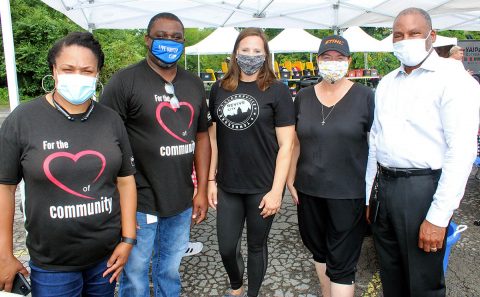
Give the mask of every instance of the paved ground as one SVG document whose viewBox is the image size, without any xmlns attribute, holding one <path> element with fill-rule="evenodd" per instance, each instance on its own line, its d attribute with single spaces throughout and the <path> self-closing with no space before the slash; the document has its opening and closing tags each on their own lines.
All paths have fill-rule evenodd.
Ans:
<svg viewBox="0 0 480 297">
<path fill-rule="evenodd" d="M 301 241 L 297 227 L 296 210 L 287 191 L 281 213 L 275 219 L 270 235 L 269 244 L 269 265 L 264 283 L 260 292 L 260 296 L 273 296 L 277 297 L 298 296 L 312 297 L 321 296 L 312 261 Z M 477 269 L 480 265 L 480 227 L 473 225 L 474 220 L 480 220 L 480 181 L 474 178 L 475 168 L 467 186 L 467 191 L 459 209 L 454 216 L 454 221 L 460 224 L 465 224 L 469 227 L 462 235 L 460 242 L 452 249 L 447 276 L 447 297 L 480 297 L 480 273 Z M 228 285 L 227 277 L 219 257 L 215 229 L 216 220 L 214 211 L 210 210 L 207 221 L 193 228 L 191 234 L 192 241 L 200 241 L 204 243 L 204 249 L 200 254 L 184 258 L 181 268 L 183 283 L 183 289 L 182 296 L 222 296 Z M 377 270 L 377 265 L 371 237 L 365 237 L 362 253 L 358 267 L 356 296 L 382 296 Z M 17 204 L 14 228 L 14 245 L 15 255 L 24 263 L 28 263 L 29 257 L 25 247 L 25 235 L 22 218 L 19 208 L 20 199 L 17 193 Z M 7 112 L 0 110 L 0 123 Z"/>
</svg>

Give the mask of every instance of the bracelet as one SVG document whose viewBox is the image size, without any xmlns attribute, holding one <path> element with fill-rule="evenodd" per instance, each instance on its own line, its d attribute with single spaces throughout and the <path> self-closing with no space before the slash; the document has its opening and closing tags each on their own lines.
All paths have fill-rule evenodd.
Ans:
<svg viewBox="0 0 480 297">
<path fill-rule="evenodd" d="M 216 181 L 216 179 L 209 179 L 206 181 Z"/>
<path fill-rule="evenodd" d="M 128 237 L 123 237 L 122 235 L 121 240 L 121 242 L 128 244 L 135 245 L 137 244 L 137 239 L 130 238 Z"/>
</svg>

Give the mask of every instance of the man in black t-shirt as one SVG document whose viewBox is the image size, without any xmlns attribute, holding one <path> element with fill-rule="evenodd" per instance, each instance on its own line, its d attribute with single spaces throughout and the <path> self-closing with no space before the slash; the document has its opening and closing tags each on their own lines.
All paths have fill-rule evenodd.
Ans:
<svg viewBox="0 0 480 297">
<path fill-rule="evenodd" d="M 101 102 L 116 110 L 124 121 L 136 160 L 137 172 L 135 176 L 138 193 L 137 224 L 137 244 L 132 251 L 121 278 L 119 291 L 121 296 L 150 296 L 148 273 L 150 260 L 153 251 L 152 270 L 155 296 L 179 296 L 181 287 L 178 269 L 189 240 L 190 216 L 195 223 L 199 223 L 205 218 L 207 210 L 206 188 L 208 168 L 210 161 L 210 144 L 207 130 L 208 126 L 207 109 L 204 86 L 200 79 L 177 66 L 177 62 L 183 52 L 184 36 L 184 28 L 182 23 L 175 15 L 168 13 L 159 13 L 150 20 L 145 41 L 149 51 L 146 59 L 115 74 L 106 87 Z M 194 198 L 192 206 L 193 184 L 191 178 L 193 162 L 197 171 L 198 191 Z"/>
</svg>

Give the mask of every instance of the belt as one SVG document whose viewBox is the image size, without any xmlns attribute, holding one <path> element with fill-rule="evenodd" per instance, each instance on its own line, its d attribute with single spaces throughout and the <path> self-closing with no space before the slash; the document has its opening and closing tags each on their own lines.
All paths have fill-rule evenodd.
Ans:
<svg viewBox="0 0 480 297">
<path fill-rule="evenodd" d="M 429 168 L 425 169 L 409 168 L 390 168 L 384 167 L 379 164 L 378 163 L 378 167 L 379 173 L 385 176 L 392 177 L 402 177 L 419 176 L 432 175 L 441 172 L 441 169 L 433 170 Z"/>
</svg>

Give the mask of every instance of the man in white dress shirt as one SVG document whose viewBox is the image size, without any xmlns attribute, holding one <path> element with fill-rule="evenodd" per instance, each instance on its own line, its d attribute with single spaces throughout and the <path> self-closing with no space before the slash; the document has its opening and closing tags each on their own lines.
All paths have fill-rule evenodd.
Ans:
<svg viewBox="0 0 480 297">
<path fill-rule="evenodd" d="M 380 267 L 380 273 L 385 297 L 415 297 L 445 296 L 446 292 L 442 265 L 447 226 L 464 193 L 466 183 L 476 155 L 476 139 L 479 117 L 480 88 L 477 82 L 465 71 L 460 63 L 451 59 L 439 58 L 432 45 L 436 38 L 428 13 L 421 9 L 409 8 L 399 13 L 393 24 L 393 39 L 394 53 L 403 65 L 384 77 L 377 88 L 375 103 L 375 117 L 370 135 L 370 146 L 366 178 L 367 202 L 371 204 L 366 211 L 371 224 Z"/>
</svg>

